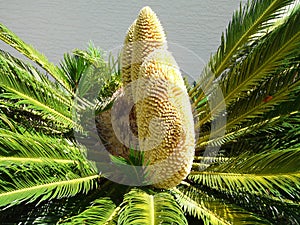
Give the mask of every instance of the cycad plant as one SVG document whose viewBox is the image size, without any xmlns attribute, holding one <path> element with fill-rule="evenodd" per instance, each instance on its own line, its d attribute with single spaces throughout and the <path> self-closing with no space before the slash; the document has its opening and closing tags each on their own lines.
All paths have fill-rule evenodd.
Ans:
<svg viewBox="0 0 300 225">
<path fill-rule="evenodd" d="M 300 120 L 299 104 L 300 82 L 299 68 L 300 50 L 300 7 L 297 0 L 252 0 L 235 12 L 221 40 L 220 46 L 215 54 L 211 56 L 199 79 L 192 85 L 183 82 L 176 69 L 166 72 L 165 66 L 171 63 L 174 67 L 175 61 L 160 41 L 164 42 L 164 35 L 155 14 L 147 7 L 140 12 L 137 22 L 143 18 L 142 30 L 134 23 L 126 38 L 121 59 L 105 61 L 102 51 L 92 46 L 85 51 L 76 50 L 71 54 L 65 54 L 63 62 L 57 67 L 31 46 L 25 43 L 6 27 L 0 23 L 0 38 L 36 64 L 25 62 L 4 51 L 0 52 L 0 224 L 7 224 L 180 224 L 300 224 Z M 154 90 L 157 104 L 151 109 L 151 101 L 138 101 L 129 116 L 133 131 L 137 136 L 142 148 L 150 143 L 142 143 L 149 133 L 156 131 L 144 115 L 168 117 L 162 123 L 170 134 L 163 144 L 143 153 L 118 142 L 112 132 L 110 113 L 115 101 L 123 95 L 124 88 L 140 76 L 148 79 L 157 78 L 154 82 L 137 82 L 137 86 L 131 88 L 132 95 L 128 99 L 135 99 L 138 94 Z M 94 107 L 96 114 L 94 119 L 100 138 L 111 155 L 104 160 L 107 165 L 140 166 L 146 169 L 136 176 L 151 180 L 143 186 L 136 186 L 112 180 L 109 171 L 102 171 L 92 159 L 88 157 L 89 147 L 88 141 L 94 139 L 87 135 L 82 121 L 73 114 L 91 105 L 90 99 L 83 97 L 93 89 L 93 84 L 101 84 Z M 157 172 L 147 168 L 168 157 L 172 152 L 176 152 L 166 166 L 180 165 L 184 172 L 172 171 L 173 176 L 163 177 L 169 168 L 158 167 Z M 179 107 L 185 104 L 176 88 L 164 89 L 165 80 L 170 80 L 188 94 L 191 104 L 184 105 L 185 111 Z M 138 34 L 142 37 L 136 47 L 133 40 Z M 78 141 L 78 134 L 86 138 L 85 145 Z M 194 124 L 189 123 L 190 112 L 194 115 Z M 178 106 L 172 108 L 170 95 Z M 131 60 L 130 56 L 140 59 L 140 63 Z M 159 181 L 167 182 L 156 182 L 157 175 L 161 176 Z M 155 35 L 161 35 L 162 39 L 157 40 Z M 181 150 L 187 154 L 180 155 Z"/>
</svg>

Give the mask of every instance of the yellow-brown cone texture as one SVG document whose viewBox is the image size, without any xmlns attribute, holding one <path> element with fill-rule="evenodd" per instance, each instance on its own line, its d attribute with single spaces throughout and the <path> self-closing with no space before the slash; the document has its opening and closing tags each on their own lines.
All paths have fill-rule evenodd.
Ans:
<svg viewBox="0 0 300 225">
<path fill-rule="evenodd" d="M 133 43 L 132 62 L 131 81 L 136 80 L 138 77 L 140 67 L 144 60 L 150 53 L 159 48 L 160 48 L 166 44 L 166 40 L 164 31 L 159 20 L 155 14 L 150 7 L 146 6 L 140 12 L 136 21 L 136 24 L 134 28 L 133 35 Z"/>
<path fill-rule="evenodd" d="M 133 34 L 136 22 L 135 20 L 132 25 L 130 27 L 125 38 L 124 44 L 121 57 L 122 69 L 122 81 L 125 88 L 131 81 L 131 67 L 133 42 Z"/>
<path fill-rule="evenodd" d="M 145 151 L 145 158 L 144 163 L 148 176 L 149 181 L 157 188 L 171 188 L 179 184 L 190 172 L 194 156 L 195 139 L 193 115 L 188 95 L 178 67 L 172 55 L 168 52 L 165 34 L 159 20 L 150 7 L 144 7 L 140 12 L 137 19 L 132 25 L 129 30 L 126 37 L 122 54 L 122 76 L 124 86 L 134 81 L 135 85 L 132 85 L 132 96 L 128 96 L 128 100 L 133 98 L 137 102 L 135 111 L 130 114 L 130 118 L 137 127 L 137 132 L 134 132 L 138 137 L 140 149 Z"/>
<path fill-rule="evenodd" d="M 137 106 L 137 120 L 140 150 L 145 151 L 145 163 L 149 163 L 146 169 L 150 180 L 156 188 L 170 188 L 179 184 L 188 174 L 191 168 L 194 156 L 194 147 L 195 140 L 193 116 L 191 106 L 187 92 L 177 64 L 171 54 L 165 50 L 158 50 L 148 56 L 142 65 L 139 74 L 138 90 L 140 102 Z"/>
</svg>

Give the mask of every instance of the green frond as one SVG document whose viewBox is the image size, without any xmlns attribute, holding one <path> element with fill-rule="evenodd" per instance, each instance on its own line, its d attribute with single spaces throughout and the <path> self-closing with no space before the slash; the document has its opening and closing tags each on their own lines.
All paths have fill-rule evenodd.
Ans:
<svg viewBox="0 0 300 225">
<path fill-rule="evenodd" d="M 26 202 L 26 203 L 37 201 L 41 202 L 47 200 L 58 198 L 73 196 L 80 192 L 86 193 L 97 186 L 97 180 L 100 175 L 95 175 L 90 172 L 85 174 L 77 174 L 76 165 L 69 165 L 64 162 L 52 160 L 48 160 L 37 162 L 27 161 L 0 161 L 1 164 L 0 169 L 1 178 L 0 185 L 0 207 L 9 207 Z"/>
<path fill-rule="evenodd" d="M 134 189 L 125 195 L 124 199 L 123 206 L 119 214 L 118 224 L 129 225 L 147 225 L 170 224 L 176 224 L 181 225 L 188 224 L 181 209 L 174 199 L 170 194 L 165 192 L 159 193 L 152 195 L 138 189 Z"/>
<path fill-rule="evenodd" d="M 73 160 L 84 163 L 87 168 L 90 167 L 85 158 L 84 159 L 84 154 L 85 150 L 74 144 L 66 139 L 62 139 L 48 136 L 42 134 L 32 133 L 20 133 L 9 131 L 4 129 L 0 129 L 0 156 L 7 157 L 33 158 L 40 159 L 48 159 Z"/>
<path fill-rule="evenodd" d="M 297 57 L 298 52 L 298 48 L 300 44 L 300 10 L 298 6 L 284 23 L 280 25 L 259 40 L 259 44 L 253 47 L 249 54 L 238 60 L 239 62 L 222 76 L 218 84 L 221 88 L 224 96 L 224 100 L 228 108 L 229 106 L 240 98 L 246 98 L 249 92 L 258 88 L 259 85 L 268 78 L 272 76 L 276 72 L 278 74 L 280 67 L 283 71 L 289 62 L 293 63 L 294 58 Z M 218 102 L 208 115 L 207 115 L 198 122 L 198 126 L 212 120 L 211 115 L 214 115 L 220 111 L 222 102 Z"/>
<path fill-rule="evenodd" d="M 15 70 L 19 78 L 25 82 L 33 83 L 33 80 L 36 84 L 35 88 L 42 92 L 46 93 L 50 92 L 53 97 L 53 101 L 58 101 L 63 102 L 67 106 L 71 106 L 71 101 L 70 96 L 66 93 L 59 87 L 53 82 L 51 82 L 47 76 L 39 71 L 39 70 L 30 64 L 23 61 L 13 56 L 7 52 L 0 50 L 1 60 L 1 61 L 5 61 L 10 67 L 13 71 Z"/>
<path fill-rule="evenodd" d="M 255 214 L 244 209 L 236 205 L 232 204 L 227 201 L 210 196 L 204 192 L 190 185 L 187 187 L 181 187 L 175 188 L 171 190 L 175 196 L 176 200 L 183 209 L 186 212 L 190 215 L 199 219 L 203 220 L 205 225 L 216 225 L 239 224 L 271 224 L 271 223 Z"/>
<path fill-rule="evenodd" d="M 103 72 L 106 72 L 104 68 L 107 66 L 107 63 L 104 61 L 103 56 L 104 53 L 99 49 L 90 44 L 88 48 L 88 50 L 83 51 L 78 49 L 74 50 L 72 54 L 68 53 L 64 54 L 64 59 L 60 64 L 60 69 L 62 73 L 66 74 L 67 78 L 68 78 L 68 82 L 72 88 L 72 90 L 75 94 L 81 81 L 81 78 L 85 76 L 90 66 L 93 66 L 97 68 L 102 68 Z"/>
<path fill-rule="evenodd" d="M 278 73 L 279 68 L 285 69 L 285 67 L 289 61 L 293 62 L 293 58 L 297 56 L 298 51 L 297 47 L 300 43 L 300 8 L 298 7 L 289 17 L 285 22 L 270 33 L 261 38 L 259 43 L 246 58 L 227 74 L 221 84 L 223 92 L 225 96 L 225 102 L 229 103 L 234 100 L 236 96 L 242 97 L 241 93 L 251 90 L 255 85 L 259 84 L 259 81 L 266 80 L 266 78 L 276 72 Z"/>
<path fill-rule="evenodd" d="M 0 128 L 4 128 L 13 131 L 11 132 L 15 132 L 16 130 L 15 123 L 8 118 L 1 110 L 0 108 Z"/>
<path fill-rule="evenodd" d="M 210 167 L 206 171 L 192 172 L 189 177 L 197 183 L 219 191 L 230 193 L 236 192 L 241 193 L 247 193 L 267 198 L 271 200 L 293 204 L 299 204 L 300 200 L 299 189 L 300 191 L 300 170 L 299 172 L 300 164 L 300 148 L 292 149 L 275 151 L 275 150 L 268 153 L 263 153 L 252 155 L 252 156 L 246 153 L 220 164 L 220 165 Z"/>
<path fill-rule="evenodd" d="M 44 163 L 46 164 L 49 159 L 45 158 L 39 158 L 17 157 L 4 157 L 0 156 L 0 165 L 3 166 L 3 162 L 7 163 L 7 162 L 16 164 L 21 162 L 22 163 L 26 162 L 27 163 Z M 76 162 L 75 160 L 65 159 L 52 159 L 50 160 L 56 163 L 65 164 L 75 164 Z"/>
<path fill-rule="evenodd" d="M 90 66 L 83 58 L 74 56 L 67 53 L 68 54 L 64 54 L 64 59 L 60 64 L 61 70 L 68 76 L 68 80 L 72 88 L 72 91 L 75 92 L 79 84 L 81 76 L 85 73 L 88 67 Z"/>
<path fill-rule="evenodd" d="M 264 152 L 268 152 L 275 149 L 279 150 L 294 149 L 299 148 L 300 128 L 299 111 L 295 111 L 285 116 L 280 117 L 280 116 L 274 118 L 258 129 L 257 130 L 253 130 L 247 134 L 241 136 L 235 140 L 235 142 L 228 143 L 228 145 L 231 145 L 231 152 L 236 155 L 242 152 L 247 152 L 247 151 L 255 153 Z M 286 107 L 290 107 L 287 104 Z"/>
<path fill-rule="evenodd" d="M 120 209 L 120 207 L 117 207 L 111 199 L 106 197 L 105 197 L 94 200 L 90 207 L 81 213 L 77 215 L 62 221 L 57 224 L 74 225 L 83 225 L 81 224 L 91 225 L 95 224 L 100 225 L 112 225 L 116 224 L 115 220 L 117 216 Z"/>
<path fill-rule="evenodd" d="M 198 138 L 197 143 L 198 151 L 203 150 L 207 145 L 214 146 L 220 146 L 232 143 L 233 141 L 237 142 L 238 139 L 240 144 L 243 142 L 247 142 L 248 147 L 251 139 L 256 139 L 257 143 L 257 138 L 269 136 L 270 132 L 274 137 L 276 133 L 278 136 L 273 138 L 274 145 L 279 141 L 282 143 L 287 141 L 287 137 L 283 135 L 291 133 L 289 129 L 293 126 L 292 133 L 295 134 L 299 118 L 299 111 L 293 111 L 285 115 L 284 110 L 275 109 L 269 114 L 273 113 L 271 118 L 266 118 L 250 117 L 253 119 L 248 122 L 236 127 L 233 131 L 227 131 L 225 135 L 209 140 L 210 135 L 215 136 L 221 129 L 206 134 Z M 295 103 L 290 107 L 285 104 L 288 102 L 283 102 L 285 103 L 284 107 L 291 109 L 299 106 Z M 268 143 L 265 141 L 259 141 L 259 144 L 263 145 Z M 235 114 L 239 115 L 243 108 Z M 232 120 L 229 120 L 228 125 L 232 124 Z M 264 117 L 266 117 L 269 115 L 265 112 Z M 255 149 L 265 149 L 261 147 Z M 284 129 L 287 132 L 283 132 Z M 279 134 L 283 134 L 279 137 Z M 286 141 L 282 141 L 283 138 Z M 281 113 L 281 115 L 278 114 Z"/>
<path fill-rule="evenodd" d="M 69 83 L 65 74 L 61 73 L 57 67 L 48 61 L 48 59 L 31 46 L 27 44 L 23 41 L 15 34 L 2 24 L 0 22 L 0 39 L 11 46 L 28 58 L 35 62 L 45 70 L 63 87 L 71 94 L 73 94 Z"/>
<path fill-rule="evenodd" d="M 4 89 L 4 92 L 0 94 L 0 98 L 13 102 L 17 106 L 36 111 L 36 113 L 40 115 L 48 120 L 54 121 L 61 126 L 69 128 L 74 127 L 79 127 L 74 122 L 71 117 L 70 106 L 70 99 L 67 105 L 61 97 L 56 94 L 51 94 L 56 91 L 50 90 L 51 86 L 47 87 L 45 84 L 40 82 L 27 71 L 20 67 L 8 58 L 0 54 L 0 66 L 1 72 L 0 76 L 1 82 L 0 87 Z"/>
<path fill-rule="evenodd" d="M 230 159 L 227 157 L 223 157 L 220 153 L 217 157 L 201 156 L 194 156 L 193 164 L 192 167 L 192 171 L 201 171 L 206 169 L 213 163 L 221 163 Z"/>
<path fill-rule="evenodd" d="M 234 64 L 236 59 L 247 52 L 247 47 L 255 40 L 266 34 L 266 30 L 274 26 L 276 20 L 281 18 L 286 12 L 285 8 L 294 2 L 293 0 L 255 0 L 251 1 L 248 1 L 243 8 L 240 4 L 240 9 L 235 12 L 226 30 L 225 34 L 223 33 L 221 37 L 221 43 L 215 55 L 212 56 L 208 64 L 204 69 L 200 79 L 195 88 L 191 89 L 189 93 L 192 98 L 198 92 L 202 93 L 197 98 L 195 105 L 205 98 L 203 91 L 204 90 L 206 94 L 213 84 L 213 79 L 218 77 Z M 198 89 L 200 85 L 204 85 L 203 90 L 199 91 Z"/>
<path fill-rule="evenodd" d="M 236 56 L 238 51 L 242 48 L 249 42 L 253 41 L 253 39 L 258 39 L 265 34 L 267 29 L 274 25 L 275 21 L 283 16 L 286 12 L 285 8 L 294 2 L 294 0 L 255 0 L 251 1 L 248 1 L 244 7 L 240 6 L 240 9 L 234 13 L 232 18 L 226 30 L 225 35 L 223 33 L 221 40 L 221 44 L 215 56 L 211 60 L 212 70 L 215 76 L 215 77 L 219 77 L 224 70 L 231 64 Z"/>
<path fill-rule="evenodd" d="M 298 97 L 299 93 L 300 78 L 299 75 L 299 65 L 297 64 L 294 68 L 290 69 L 286 69 L 282 74 L 274 74 L 271 79 L 266 81 L 266 84 L 261 84 L 259 88 L 255 90 L 247 97 L 237 101 L 229 110 L 229 112 L 236 112 L 229 114 L 226 126 L 228 130 L 232 131 L 239 125 L 244 122 L 253 123 L 253 120 L 259 121 L 259 118 L 265 119 L 266 118 L 271 119 L 280 116 L 284 116 L 284 113 L 289 113 L 293 111 L 299 110 L 299 106 L 297 104 L 289 106 L 288 110 L 279 110 L 275 107 L 282 104 L 286 105 L 287 102 L 291 102 Z M 267 116 L 271 110 L 272 117 Z"/>
<path fill-rule="evenodd" d="M 73 131 L 68 128 L 59 126 L 56 121 L 51 121 L 46 118 L 43 118 L 41 115 L 30 109 L 25 108 L 21 105 L 22 106 L 17 106 L 17 105 L 4 99 L 0 99 L 0 114 L 5 117 L 10 122 L 10 126 L 5 122 L 1 119 L 3 123 L 0 123 L 0 127 L 12 131 L 17 131 L 21 133 L 25 132 L 42 133 L 47 135 L 51 135 L 54 137 L 70 136 Z"/>
<path fill-rule="evenodd" d="M 103 55 L 105 55 L 104 51 L 99 48 L 95 47 L 93 43 L 91 41 L 88 46 L 88 49 L 84 51 L 83 50 L 75 49 L 73 52 L 74 55 L 85 60 L 86 62 L 95 66 L 95 67 L 99 67 L 103 66 L 104 62 Z M 111 66 L 110 68 L 112 68 Z"/>
<path fill-rule="evenodd" d="M 98 176 L 94 167 L 83 157 L 83 151 L 71 142 L 65 139 L 61 139 L 47 136 L 42 134 L 34 133 L 11 131 L 4 129 L 0 129 L 1 136 L 0 141 L 0 207 L 9 207 L 26 202 L 42 201 L 57 198 L 72 196 L 81 191 L 86 192 L 97 186 L 97 180 Z"/>
</svg>

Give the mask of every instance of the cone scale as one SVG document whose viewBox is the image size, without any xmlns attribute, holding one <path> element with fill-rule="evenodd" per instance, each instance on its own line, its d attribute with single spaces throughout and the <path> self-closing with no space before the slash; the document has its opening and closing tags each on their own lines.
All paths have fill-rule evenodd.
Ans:
<svg viewBox="0 0 300 225">
<path fill-rule="evenodd" d="M 166 37 L 162 25 L 154 12 L 147 6 L 141 10 L 136 20 L 129 29 L 125 39 L 122 55 L 122 76 L 124 87 L 134 81 L 134 85 L 132 85 L 132 95 L 127 98 L 133 98 L 135 105 L 132 115 L 129 116 L 136 126 L 140 150 L 144 152 L 144 165 L 149 181 L 154 187 L 167 189 L 178 185 L 189 173 L 191 169 L 194 156 L 195 141 L 194 124 L 191 105 L 189 99 L 180 70 L 175 60 L 171 54 L 167 49 Z"/>
</svg>

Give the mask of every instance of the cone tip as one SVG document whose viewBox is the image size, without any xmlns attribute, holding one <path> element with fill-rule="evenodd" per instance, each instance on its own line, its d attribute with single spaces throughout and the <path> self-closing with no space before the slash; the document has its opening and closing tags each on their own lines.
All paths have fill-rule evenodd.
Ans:
<svg viewBox="0 0 300 225">
<path fill-rule="evenodd" d="M 139 14 L 142 15 L 146 15 L 144 14 L 149 15 L 154 14 L 153 10 L 148 6 L 146 6 L 141 9 Z"/>
</svg>

